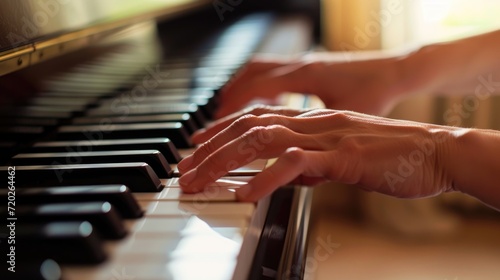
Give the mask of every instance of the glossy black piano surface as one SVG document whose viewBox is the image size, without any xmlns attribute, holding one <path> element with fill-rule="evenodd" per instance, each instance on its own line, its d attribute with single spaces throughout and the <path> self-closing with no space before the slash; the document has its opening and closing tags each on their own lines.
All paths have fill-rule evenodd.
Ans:
<svg viewBox="0 0 500 280">
<path fill-rule="evenodd" d="M 0 193 L 2 198 L 0 240 L 2 260 L 0 279 L 299 279 L 303 270 L 307 227 L 308 192 L 299 188 L 286 187 L 256 205 L 236 202 L 233 190 L 264 168 L 266 161 L 260 161 L 230 174 L 205 192 L 195 195 L 182 194 L 177 184 L 175 164 L 193 148 L 189 138 L 194 131 L 207 125 L 217 105 L 217 91 L 256 52 L 265 51 L 265 41 L 272 40 L 274 32 L 288 32 L 290 41 L 270 44 L 281 48 L 267 51 L 292 55 L 310 40 L 308 19 L 278 15 L 272 12 L 235 13 L 221 21 L 212 2 L 181 1 L 175 13 L 168 11 L 169 18 L 157 24 L 158 13 L 146 20 L 138 14 L 132 15 L 133 22 L 111 28 L 109 18 L 56 28 L 47 28 L 51 52 L 68 44 L 53 44 L 58 34 L 77 29 L 95 32 L 96 41 L 70 52 L 62 51 L 51 59 L 43 59 L 37 46 L 44 46 L 44 37 L 41 33 L 2 53 L 0 63 L 12 60 L 15 54 L 30 58 L 29 65 L 20 70 L 7 63 L 0 78 L 2 105 L 0 113 L 0 174 L 16 176 L 9 185 L 6 177 Z M 11 233 L 15 232 L 14 257 L 8 244 Z M 10 223 L 15 224 L 15 231 L 6 227 Z M 0 9 L 0 14 L 7 15 L 7 9 Z M 291 28 L 282 22 L 294 22 Z M 15 265 L 16 273 L 7 269 Z M 28 1 L 32 7 L 38 1 Z M 96 32 L 95 26 L 105 26 Z"/>
</svg>

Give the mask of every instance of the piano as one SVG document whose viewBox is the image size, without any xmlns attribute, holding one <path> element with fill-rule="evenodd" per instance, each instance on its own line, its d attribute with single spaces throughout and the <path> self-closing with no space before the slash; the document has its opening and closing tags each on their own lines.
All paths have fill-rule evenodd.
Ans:
<svg viewBox="0 0 500 280">
<path fill-rule="evenodd" d="M 311 18 L 303 13 L 283 12 L 286 2 L 264 11 L 242 1 L 207 1 L 199 0 L 153 1 L 91 1 L 27 0 L 0 3 L 0 113 L 0 169 L 2 173 L 0 245 L 2 260 L 1 279 L 189 279 L 303 279 L 304 274 L 311 192 L 299 186 L 285 186 L 256 204 L 237 202 L 233 191 L 272 162 L 260 160 L 233 171 L 203 192 L 195 195 L 185 194 L 179 189 L 176 163 L 195 149 L 189 135 L 208 124 L 217 105 L 217 92 L 255 53 L 264 53 L 291 56 L 307 51 L 311 44 L 312 28 Z M 301 107 L 309 105 L 307 96 L 295 96 L 283 100 L 288 104 Z"/>
</svg>

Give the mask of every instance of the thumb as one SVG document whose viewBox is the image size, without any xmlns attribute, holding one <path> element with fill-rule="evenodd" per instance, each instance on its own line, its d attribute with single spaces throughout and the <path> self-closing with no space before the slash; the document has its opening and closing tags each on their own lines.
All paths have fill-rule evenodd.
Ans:
<svg viewBox="0 0 500 280">
<path fill-rule="evenodd" d="M 299 148 L 294 147 L 286 150 L 277 160 L 274 164 L 258 174 L 244 186 L 243 186 L 235 192 L 239 201 L 255 201 L 268 195 L 281 186 L 288 184 L 299 177 L 303 177 L 310 182 L 318 182 L 324 180 L 342 181 L 346 183 L 353 183 L 355 180 L 346 177 L 347 174 L 353 174 L 356 172 L 348 172 L 354 165 L 350 164 L 348 158 L 341 158 L 339 153 L 335 151 L 305 151 Z"/>
</svg>

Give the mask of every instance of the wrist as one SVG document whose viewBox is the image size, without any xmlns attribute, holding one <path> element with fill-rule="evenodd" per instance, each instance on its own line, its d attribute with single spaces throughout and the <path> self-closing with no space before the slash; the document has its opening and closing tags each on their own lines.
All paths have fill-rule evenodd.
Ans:
<svg viewBox="0 0 500 280">
<path fill-rule="evenodd" d="M 433 93 L 439 91 L 440 85 L 444 78 L 443 76 L 448 72 L 443 69 L 438 69 L 438 67 L 448 67 L 447 63 L 439 61 L 443 59 L 442 50 L 442 46 L 438 45 L 431 45 L 422 47 L 415 51 L 400 58 L 398 64 L 399 64 L 400 80 L 400 86 L 402 94 L 407 95 L 412 95 Z"/>
<path fill-rule="evenodd" d="M 475 197 L 488 204 L 500 209 L 500 187 L 498 187 L 498 177 L 500 173 L 500 159 L 495 155 L 498 155 L 500 144 L 500 132 L 491 130 L 469 129 L 457 129 L 452 133 L 451 144 L 453 148 L 446 151 L 447 155 L 444 156 L 447 160 L 445 167 L 452 183 L 452 189 Z"/>
</svg>

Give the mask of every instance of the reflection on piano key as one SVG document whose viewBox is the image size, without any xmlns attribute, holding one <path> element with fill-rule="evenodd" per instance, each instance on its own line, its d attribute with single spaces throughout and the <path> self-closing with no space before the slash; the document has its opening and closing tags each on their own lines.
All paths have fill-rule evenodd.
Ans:
<svg viewBox="0 0 500 280">
<path fill-rule="evenodd" d="M 189 136 L 182 123 L 152 123 L 130 124 L 114 124 L 105 122 L 104 124 L 98 125 L 68 126 L 62 126 L 60 127 L 56 136 L 57 140 L 89 140 L 93 141 L 98 140 L 122 139 L 131 138 L 149 138 L 168 137 L 174 144 L 178 148 L 188 148 L 192 146 Z"/>
<path fill-rule="evenodd" d="M 105 140 L 91 140 L 89 139 L 77 141 L 64 141 L 42 142 L 36 143 L 33 147 L 29 149 L 29 152 L 40 153 L 67 152 L 78 152 L 105 151 L 128 150 L 159 150 L 167 160 L 170 163 L 178 163 L 181 158 L 179 151 L 175 148 L 173 143 L 167 138 L 146 138 L 142 139 L 127 139 Z"/>
<path fill-rule="evenodd" d="M 41 259 L 28 261 L 16 261 L 16 267 L 21 267 L 24 269 L 17 269 L 14 273 L 6 269 L 2 269 L 0 272 L 0 279 L 23 280 L 27 279 L 34 280 L 61 279 L 62 273 L 61 268 L 58 263 L 51 259 L 46 259 L 45 258 Z"/>
<path fill-rule="evenodd" d="M 130 115 L 119 117 L 82 117 L 73 119 L 73 125 L 93 125 L 100 124 L 103 120 L 110 124 L 122 124 L 145 123 L 172 123 L 181 122 L 190 135 L 196 130 L 200 128 L 194 122 L 189 114 L 185 113 L 181 113 L 177 114 L 169 114 L 147 115 L 146 116 L 140 115 Z"/>
<path fill-rule="evenodd" d="M 139 203 L 145 211 L 146 216 L 170 217 L 194 215 L 201 216 L 224 216 L 228 217 L 237 216 L 243 216 L 250 219 L 254 209 L 254 205 L 249 203 L 211 203 L 207 200 L 201 200 L 203 201 L 187 202 L 155 201 L 139 201 Z M 229 212 L 228 209 L 232 209 Z"/>
<path fill-rule="evenodd" d="M 99 263 L 105 260 L 107 255 L 104 249 L 103 242 L 92 226 L 89 222 L 54 222 L 46 224 L 21 224 L 16 226 L 16 239 L 24 241 L 16 244 L 16 248 L 17 252 L 25 252 L 25 254 L 18 254 L 18 259 L 42 258 L 45 257 L 51 258 L 60 263 L 73 263 L 86 264 Z"/>
<path fill-rule="evenodd" d="M 56 187 L 40 188 L 28 188 L 16 190 L 16 200 L 18 206 L 27 205 L 38 205 L 50 203 L 86 202 L 97 201 L 106 201 L 112 204 L 122 217 L 127 218 L 142 218 L 143 212 L 132 195 L 129 189 L 124 185 L 93 185 L 91 186 Z M 0 189 L 0 198 L 7 202 L 9 189 Z"/>
<path fill-rule="evenodd" d="M 19 154 L 12 158 L 12 164 L 17 165 L 49 165 L 55 162 L 62 164 L 73 164 L 77 163 L 84 164 L 107 163 L 145 162 L 150 166 L 159 177 L 166 178 L 171 177 L 172 171 L 168 163 L 161 153 L 157 150 L 129 150 L 127 151 L 107 151 L 85 152 L 59 153 L 33 153 Z"/>
<path fill-rule="evenodd" d="M 78 267 L 72 268 L 66 276 L 70 279 L 108 279 L 124 273 L 132 278 L 139 274 L 141 279 L 230 279 L 236 265 L 236 260 L 241 248 L 241 242 L 248 223 L 247 219 L 220 217 L 215 216 L 207 219 L 192 216 L 185 218 L 145 218 L 141 227 L 135 227 L 132 234 L 119 246 L 112 248 L 110 260 L 97 271 L 91 269 Z"/>
<path fill-rule="evenodd" d="M 111 204 L 107 202 L 79 202 L 77 203 L 59 203 L 30 206 L 20 206 L 16 207 L 15 215 L 24 223 L 42 223 L 64 221 L 89 221 L 99 234 L 105 238 L 118 239 L 124 237 L 127 233 L 124 227 L 122 219 Z M 0 210 L 0 217 L 7 219 L 7 210 Z"/>
<path fill-rule="evenodd" d="M 124 184 L 129 187 L 132 191 L 149 192 L 159 192 L 164 186 L 149 165 L 145 163 L 113 163 L 109 164 L 95 164 L 61 165 L 23 166 L 16 167 L 16 188 L 27 188 L 35 186 L 39 187 L 60 186 L 97 185 L 106 184 Z M 8 167 L 0 167 L 0 171 L 7 172 Z"/>
</svg>

